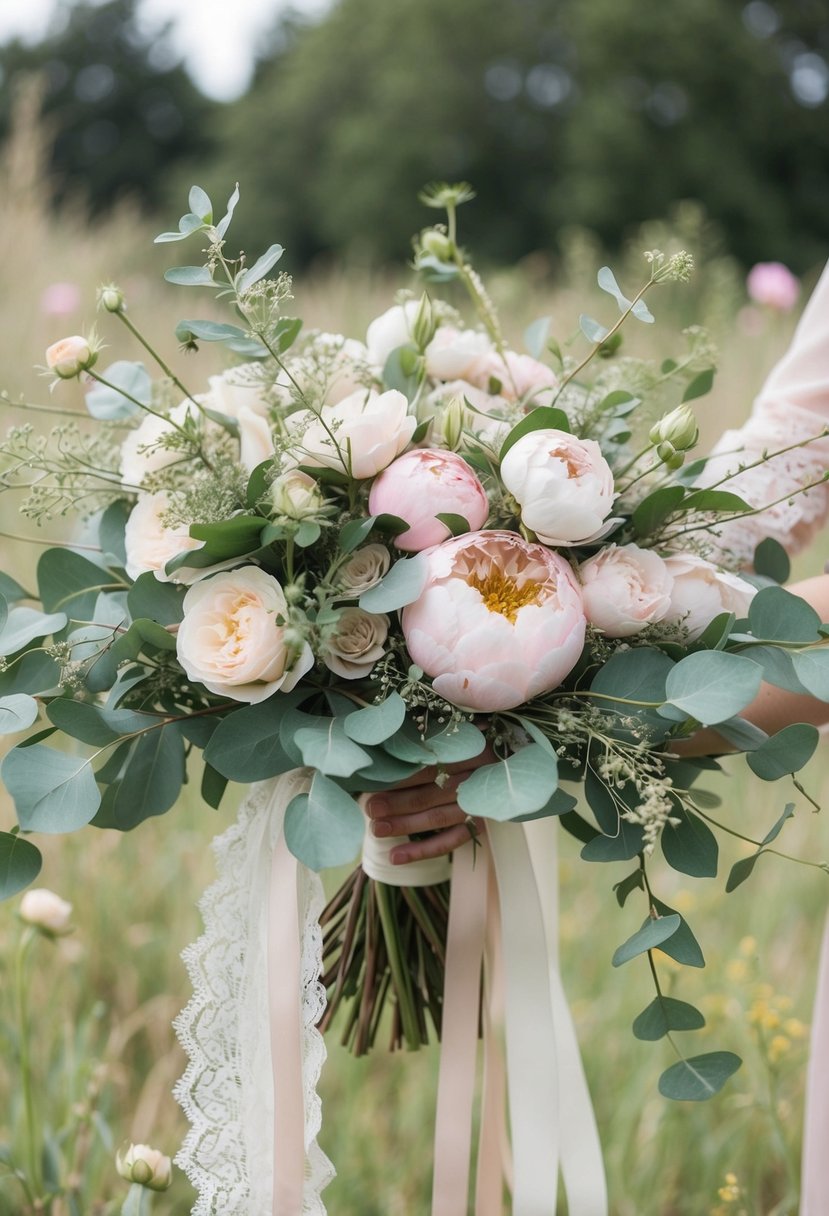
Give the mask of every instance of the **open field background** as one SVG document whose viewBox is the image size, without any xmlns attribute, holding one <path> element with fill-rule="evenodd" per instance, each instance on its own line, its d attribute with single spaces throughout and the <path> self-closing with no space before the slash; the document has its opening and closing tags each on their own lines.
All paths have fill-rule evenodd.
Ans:
<svg viewBox="0 0 829 1216">
<path fill-rule="evenodd" d="M 667 988 L 704 1009 L 715 1045 L 744 1054 L 745 1066 L 714 1103 L 670 1105 L 655 1092 L 658 1074 L 670 1061 L 667 1047 L 637 1043 L 629 1022 L 651 998 L 644 961 L 613 972 L 611 952 L 639 923 L 644 909 L 633 898 L 620 914 L 610 889 L 628 867 L 585 865 L 566 836 L 561 846 L 563 963 L 605 1146 L 614 1216 L 792 1216 L 795 1210 L 805 1054 L 816 958 L 829 887 L 826 873 L 773 858 L 763 859 L 751 881 L 728 897 L 722 891 L 730 863 L 750 848 L 735 840 L 725 849 L 720 879 L 696 882 L 659 869 L 656 891 L 690 918 L 709 963 L 704 972 L 663 970 Z M 200 932 L 196 902 L 213 875 L 209 840 L 232 819 L 231 799 L 218 813 L 201 806 L 194 791 L 169 815 L 125 837 L 92 830 L 73 838 L 48 840 L 41 882 L 74 903 L 77 932 L 53 946 L 39 941 L 32 1001 L 41 1111 L 56 1134 L 69 1125 L 82 1129 L 64 1145 L 82 1172 L 85 1215 L 117 1212 L 124 1190 L 112 1166 L 112 1145 L 131 1138 L 174 1152 L 185 1126 L 169 1090 L 184 1066 L 169 1023 L 189 995 L 179 951 Z M 152 249 L 153 226 L 129 209 L 89 227 L 80 213 L 56 219 L 42 208 L 35 128 L 8 150 L 0 202 L 0 387 L 42 404 L 51 399 L 32 368 L 49 342 L 93 323 L 95 286 L 112 278 L 123 286 L 135 317 L 168 353 L 174 348 L 173 324 L 194 307 L 160 279 L 178 249 Z M 333 1044 L 322 1086 L 325 1112 L 322 1142 L 340 1172 L 327 1194 L 331 1216 L 417 1216 L 428 1209 L 436 1054 L 354 1061 Z M 623 287 L 636 281 L 638 253 L 656 245 L 693 247 L 701 266 L 692 286 L 667 288 L 654 302 L 658 326 L 634 332 L 630 350 L 666 356 L 681 348 L 680 328 L 694 321 L 708 325 L 722 355 L 714 392 L 699 405 L 705 443 L 743 418 L 764 375 L 788 341 L 793 321 L 743 313 L 742 278 L 690 204 L 638 236 L 616 270 Z M 525 323 L 551 313 L 562 341 L 575 331 L 577 314 L 604 307 L 591 285 L 602 257 L 586 234 L 574 231 L 556 271 L 541 257 L 489 276 L 508 330 L 516 342 Z M 357 269 L 313 271 L 296 285 L 296 309 L 309 323 L 362 337 L 367 320 L 388 306 L 395 281 Z M 12 905 L 0 905 L 0 1144 L 9 1141 L 20 1115 L 8 970 L 19 930 Z M 735 769 L 709 786 L 723 797 L 722 822 L 755 838 L 761 838 L 795 791 L 746 781 Z M 812 862 L 829 860 L 826 824 L 799 798 L 796 815 L 779 840 L 782 849 Z M 76 285 L 82 302 L 65 316 L 45 315 L 42 292 L 57 281 Z M 3 538 L 0 565 L 25 583 L 33 565 L 33 549 Z M 154 1208 L 165 1216 L 185 1216 L 193 1196 L 180 1175 Z M 209 354 L 177 359 L 176 368 L 192 386 L 217 367 Z M 828 763 L 815 759 L 803 780 L 818 800 L 829 795 Z M 0 499 L 0 528 L 9 533 L 29 531 L 8 496 Z M 110 323 L 104 331 L 108 357 L 136 357 Z M 0 1179 L 0 1215 L 21 1212 L 16 1186 Z M 803 576 L 822 568 L 824 550 L 818 545 L 796 567 Z M 80 409 L 79 389 L 66 384 L 50 401 Z M 728 1173 L 736 1174 L 739 1198 L 720 1193 Z M 14 810 L 0 801 L 0 825 L 11 827 Z M 7 423 L 24 420 L 18 408 L 3 403 Z M 706 1031 L 693 1048 L 706 1050 Z"/>
</svg>

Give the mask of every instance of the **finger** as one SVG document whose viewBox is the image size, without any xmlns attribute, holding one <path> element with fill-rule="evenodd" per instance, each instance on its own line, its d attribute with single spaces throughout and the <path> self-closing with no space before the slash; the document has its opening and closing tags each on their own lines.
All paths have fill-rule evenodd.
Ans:
<svg viewBox="0 0 829 1216">
<path fill-rule="evenodd" d="M 454 796 L 465 775 L 460 773 L 450 778 L 441 786 L 433 783 L 405 789 L 400 787 L 370 795 L 367 802 L 367 815 L 373 820 L 397 819 L 401 817 L 419 813 L 435 807 L 448 805 L 455 801 Z"/>
<path fill-rule="evenodd" d="M 374 836 L 380 838 L 415 834 L 430 831 L 439 831 L 465 822 L 467 815 L 456 803 L 451 802 L 411 814 L 399 815 L 391 818 L 372 821 L 372 831 Z"/>
<path fill-rule="evenodd" d="M 457 826 L 453 827 L 420 841 L 414 841 L 398 846 L 391 850 L 390 857 L 392 864 L 396 865 L 443 856 L 469 841 L 471 837 L 470 827 L 465 822 Z M 483 820 L 474 819 L 475 829 L 479 835 L 483 830 Z"/>
</svg>

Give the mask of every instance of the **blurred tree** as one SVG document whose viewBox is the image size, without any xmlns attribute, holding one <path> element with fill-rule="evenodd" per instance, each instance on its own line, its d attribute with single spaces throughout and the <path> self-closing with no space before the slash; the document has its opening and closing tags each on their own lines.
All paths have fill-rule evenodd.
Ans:
<svg viewBox="0 0 829 1216">
<path fill-rule="evenodd" d="M 0 140 L 8 131 L 15 91 L 22 78 L 40 74 L 43 84 L 43 109 L 51 144 L 50 171 L 56 201 L 79 195 L 97 212 L 123 195 L 131 195 L 146 205 L 155 206 L 164 195 L 168 169 L 192 157 L 203 158 L 212 146 L 212 116 L 217 107 L 199 92 L 181 65 L 172 58 L 163 32 L 151 34 L 136 22 L 137 0 L 108 0 L 104 4 L 85 0 L 62 8 L 57 25 L 45 40 L 31 47 L 17 40 L 0 47 Z"/>
<path fill-rule="evenodd" d="M 480 198 L 464 216 L 464 234 L 497 259 L 554 246 L 556 232 L 565 224 L 590 225 L 612 247 L 634 223 L 665 213 L 674 199 L 699 197 L 742 261 L 779 258 L 801 271 L 826 256 L 829 239 L 829 64 L 829 11 L 824 0 L 689 0 L 681 4 L 654 5 L 632 0 L 341 0 L 315 25 L 291 15 L 280 23 L 262 55 L 249 97 L 222 112 L 220 153 L 203 179 L 222 196 L 237 179 L 244 189 L 238 229 L 252 249 L 276 238 L 287 244 L 292 266 L 322 252 L 347 250 L 377 260 L 400 257 L 410 233 L 428 218 L 416 202 L 417 189 L 429 180 L 467 178 L 476 186 Z"/>
</svg>

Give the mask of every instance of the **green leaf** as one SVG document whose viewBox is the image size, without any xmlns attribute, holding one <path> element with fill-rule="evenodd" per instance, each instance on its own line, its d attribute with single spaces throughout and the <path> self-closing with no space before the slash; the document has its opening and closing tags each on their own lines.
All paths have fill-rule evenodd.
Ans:
<svg viewBox="0 0 829 1216">
<path fill-rule="evenodd" d="M 219 222 L 217 226 L 217 230 L 220 237 L 224 237 L 230 225 L 236 207 L 239 201 L 240 196 L 239 185 L 237 183 L 228 201 L 225 215 Z"/>
<path fill-rule="evenodd" d="M 661 836 L 662 852 L 669 865 L 676 871 L 694 877 L 715 877 L 718 869 L 718 843 L 712 831 L 702 819 L 677 805 L 671 815 L 680 820 L 676 826 L 666 823 Z"/>
<path fill-rule="evenodd" d="M 795 673 L 793 654 L 789 650 L 770 646 L 752 646 L 748 652 L 752 660 L 760 664 L 763 669 L 763 679 L 768 682 L 792 692 L 808 695 L 807 690 Z"/>
<path fill-rule="evenodd" d="M 698 652 L 690 655 L 674 666 L 668 674 L 666 684 L 666 699 L 674 706 L 706 725 L 712 725 L 732 717 L 746 707 L 758 693 L 762 679 L 762 668 L 752 660 L 726 652 Z"/>
<path fill-rule="evenodd" d="M 682 403 L 699 398 L 709 393 L 713 385 L 716 369 L 712 368 L 708 368 L 696 375 L 690 382 L 686 388 L 682 398 Z"/>
<path fill-rule="evenodd" d="M 110 709 L 87 702 L 76 701 L 66 697 L 60 697 L 52 701 L 47 708 L 47 718 L 64 733 L 94 747 L 104 747 L 122 737 L 142 731 L 159 722 L 158 716 L 121 709 Z"/>
<path fill-rule="evenodd" d="M 28 607 L 18 607 L 11 610 L 0 634 L 0 655 L 7 656 L 22 650 L 33 640 L 57 633 L 67 625 L 67 618 L 64 613 L 46 614 Z"/>
<path fill-rule="evenodd" d="M 768 738 L 767 734 L 752 723 L 741 717 L 737 716 L 717 724 L 717 733 L 741 751 L 752 751 L 760 747 Z"/>
<path fill-rule="evenodd" d="M 466 813 L 502 821 L 541 810 L 547 803 L 557 786 L 557 766 L 555 760 L 538 744 L 533 743 L 521 749 L 506 759 L 477 769 L 458 786 L 457 803 Z"/>
<path fill-rule="evenodd" d="M 218 809 L 228 783 L 228 779 L 209 764 L 205 764 L 202 775 L 201 790 L 201 797 L 211 808 Z"/>
<path fill-rule="evenodd" d="M 202 549 L 198 550 L 199 556 L 209 557 L 209 564 L 213 564 L 256 551 L 260 546 L 260 538 L 265 522 L 261 516 L 243 514 L 234 516 L 216 523 L 206 524 L 192 524 L 189 529 L 191 537 L 204 541 Z"/>
<path fill-rule="evenodd" d="M 819 732 L 815 726 L 807 724 L 792 724 L 769 737 L 758 747 L 749 753 L 747 759 L 749 767 L 761 780 L 774 781 L 798 771 L 811 759 L 819 740 Z"/>
<path fill-rule="evenodd" d="M 86 408 L 93 418 L 103 421 L 122 420 L 142 413 L 135 400 L 144 405 L 150 405 L 152 401 L 152 380 L 142 362 L 122 361 L 111 364 L 102 374 L 115 388 L 97 382 L 85 393 Z"/>
<path fill-rule="evenodd" d="M 612 959 L 612 966 L 618 967 L 638 956 L 662 944 L 676 932 L 680 925 L 680 917 L 676 914 L 657 918 L 648 917 L 643 926 L 616 950 Z"/>
<path fill-rule="evenodd" d="M 613 890 L 616 896 L 617 901 L 620 907 L 624 907 L 628 897 L 635 890 L 644 890 L 644 883 L 643 872 L 639 866 L 624 879 L 614 885 Z"/>
<path fill-rule="evenodd" d="M 0 735 L 14 733 L 27 729 L 37 720 L 39 709 L 38 704 L 31 695 L 21 694 L 14 694 L 4 697 L 0 697 Z"/>
<path fill-rule="evenodd" d="M 600 835 L 596 828 L 575 811 L 571 811 L 560 816 L 559 822 L 566 831 L 578 841 L 585 843 Z"/>
<path fill-rule="evenodd" d="M 525 435 L 538 430 L 556 430 L 570 432 L 570 422 L 564 411 L 556 407 L 543 406 L 535 408 L 510 430 L 501 446 L 499 458 L 501 462 L 514 444 Z"/>
<path fill-rule="evenodd" d="M 630 518 L 637 536 L 644 537 L 657 532 L 666 519 L 679 508 L 685 496 L 685 488 L 679 485 L 668 485 L 653 491 L 638 504 Z"/>
<path fill-rule="evenodd" d="M 260 256 L 254 264 L 237 277 L 235 287 L 238 294 L 242 294 L 261 279 L 265 277 L 282 256 L 284 251 L 283 247 L 278 244 L 272 244 L 264 254 Z"/>
<path fill-rule="evenodd" d="M 44 694 L 57 688 L 60 678 L 60 667 L 54 659 L 42 651 L 35 650 L 25 654 L 0 674 L 0 696 L 4 697 L 19 693 Z"/>
<path fill-rule="evenodd" d="M 9 603 L 22 599 L 34 598 L 31 594 L 22 587 L 18 582 L 5 572 L 0 571 L 0 596 Z"/>
<path fill-rule="evenodd" d="M 207 286 L 217 288 L 223 286 L 214 280 L 212 273 L 207 266 L 182 266 L 171 268 L 165 271 L 164 276 L 165 280 L 174 284 L 186 286 Z"/>
<path fill-rule="evenodd" d="M 731 612 L 724 612 L 717 615 L 708 625 L 700 636 L 696 639 L 695 644 L 699 649 L 719 650 L 724 648 L 730 636 L 736 620 L 736 615 Z"/>
<path fill-rule="evenodd" d="M 777 583 L 782 584 L 788 580 L 791 569 L 791 565 L 788 555 L 782 545 L 772 537 L 767 537 L 757 545 L 754 553 L 753 566 L 756 574 L 774 579 Z"/>
<path fill-rule="evenodd" d="M 385 578 L 379 583 L 362 594 L 358 602 L 359 606 L 370 613 L 385 613 L 401 608 L 418 599 L 424 588 L 428 572 L 428 564 L 419 554 L 412 558 L 399 560 L 394 563 Z"/>
<path fill-rule="evenodd" d="M 392 692 L 384 701 L 377 705 L 371 705 L 347 715 L 343 720 L 343 728 L 347 736 L 358 744 L 373 745 L 380 744 L 392 736 L 400 728 L 406 717 L 406 704 L 397 692 Z"/>
<path fill-rule="evenodd" d="M 463 721 L 455 725 L 430 730 L 423 741 L 426 748 L 433 758 L 432 762 L 443 765 L 461 762 L 475 758 L 482 753 L 486 745 L 486 739 L 480 730 L 470 722 Z"/>
<path fill-rule="evenodd" d="M 280 727 L 284 717 L 301 699 L 300 693 L 277 693 L 261 703 L 234 710 L 221 720 L 205 750 L 205 760 L 228 779 L 249 783 L 273 777 L 296 766 L 296 762 L 289 757 L 280 741 Z"/>
<path fill-rule="evenodd" d="M 310 520 L 301 520 L 294 535 L 294 540 L 298 547 L 305 548 L 315 544 L 321 534 L 321 530 L 320 526 L 316 521 Z"/>
<path fill-rule="evenodd" d="M 597 285 L 604 291 L 614 297 L 620 310 L 624 314 L 630 307 L 632 316 L 645 323 L 653 323 L 654 318 L 643 299 L 638 299 L 631 309 L 631 301 L 626 298 L 621 291 L 613 273 L 609 267 L 603 266 L 597 274 Z"/>
<path fill-rule="evenodd" d="M 633 647 L 615 654 L 598 671 L 591 684 L 591 693 L 599 694 L 592 701 L 603 713 L 615 715 L 621 720 L 636 718 L 636 730 L 646 730 L 652 742 L 658 742 L 667 737 L 671 728 L 658 712 L 661 703 L 665 701 L 667 679 L 676 666 L 671 659 L 656 647 Z M 612 728 L 614 735 L 629 739 L 633 737 L 633 729 L 620 721 Z M 631 704 L 627 702 L 639 702 L 645 704 Z"/>
<path fill-rule="evenodd" d="M 184 746 L 181 734 L 170 725 L 142 735 L 134 746 L 124 775 L 120 783 L 111 808 L 114 825 L 120 831 L 130 830 L 148 818 L 162 814 L 173 806 L 179 796 L 184 778 Z"/>
<path fill-rule="evenodd" d="M 764 852 L 766 847 L 776 839 L 788 819 L 794 815 L 795 805 L 789 802 L 785 807 L 783 812 L 766 835 L 761 843 L 761 847 L 751 856 L 741 859 L 732 866 L 726 885 L 726 892 L 729 893 L 734 890 L 750 877 L 755 865 Z"/>
<path fill-rule="evenodd" d="M 53 834 L 73 831 L 89 823 L 100 805 L 100 795 L 89 758 L 64 754 L 38 743 L 24 748 L 16 747 L 7 754 L 0 768 L 5 785 L 14 800 L 21 827 L 25 830 Z"/>
<path fill-rule="evenodd" d="M 548 802 L 539 810 L 530 814 L 512 817 L 514 822 L 527 822 L 552 816 L 563 817 L 571 813 L 578 804 L 577 799 L 560 788 L 556 788 Z"/>
<path fill-rule="evenodd" d="M 368 537 L 375 527 L 381 530 L 396 535 L 405 531 L 410 527 L 407 522 L 398 516 L 384 513 L 376 516 L 350 520 L 341 528 L 339 538 L 339 547 L 342 553 L 350 553 L 360 546 Z"/>
<path fill-rule="evenodd" d="M 794 653 L 792 659 L 794 673 L 799 682 L 814 696 L 823 701 L 829 701 L 829 647 L 822 647 Z"/>
<path fill-rule="evenodd" d="M 591 343 L 598 344 L 604 341 L 610 331 L 594 319 L 584 313 L 579 316 L 579 328 L 584 335 Z"/>
<path fill-rule="evenodd" d="M 281 318 L 270 337 L 270 345 L 280 354 L 285 353 L 294 343 L 302 328 L 303 322 L 300 318 L 286 318 Z"/>
<path fill-rule="evenodd" d="M 162 625 L 179 624 L 183 618 L 182 602 L 187 589 L 176 584 L 160 582 L 151 571 L 140 575 L 128 592 L 127 603 L 130 614 L 133 619 L 152 619 Z"/>
<path fill-rule="evenodd" d="M 342 720 L 338 718 L 321 718 L 295 732 L 295 742 L 302 757 L 302 763 L 333 777 L 349 777 L 370 763 L 370 756 L 346 735 Z"/>
<path fill-rule="evenodd" d="M 630 860 L 642 853 L 644 845 L 644 832 L 641 825 L 629 823 L 619 817 L 617 831 L 614 835 L 599 834 L 585 844 L 580 855 L 583 860 L 594 863 L 605 863 Z"/>
<path fill-rule="evenodd" d="M 674 998 L 658 995 L 634 1020 L 632 1028 L 635 1038 L 644 1041 L 656 1041 L 672 1031 L 691 1031 L 703 1028 L 706 1023 L 703 1014 L 692 1004 Z"/>
<path fill-rule="evenodd" d="M 293 855 L 310 868 L 316 871 L 350 862 L 358 853 L 362 845 L 365 823 L 363 813 L 356 801 L 338 785 L 320 772 L 315 772 L 308 794 L 298 794 L 286 808 L 284 829 L 286 842 Z"/>
<path fill-rule="evenodd" d="M 716 1095 L 728 1080 L 741 1066 L 743 1060 L 735 1054 L 728 1052 L 712 1052 L 682 1060 L 668 1068 L 660 1077 L 658 1088 L 661 1095 L 672 1100 L 701 1101 L 706 1100 Z"/>
<path fill-rule="evenodd" d="M 641 402 L 641 398 L 635 396 L 626 390 L 617 389 L 610 392 L 600 401 L 597 408 L 604 413 L 609 413 L 620 418 L 627 417 Z"/>
<path fill-rule="evenodd" d="M 767 641 L 810 643 L 819 641 L 821 620 L 817 612 L 802 598 L 777 585 L 760 590 L 751 601 L 748 617 L 749 628 L 754 637 Z"/>
<path fill-rule="evenodd" d="M 550 336 L 552 320 L 551 316 L 542 316 L 530 324 L 524 331 L 523 338 L 526 349 L 534 359 L 540 360 L 544 353 Z"/>
<path fill-rule="evenodd" d="M 40 557 L 37 567 L 37 578 L 39 594 L 44 610 L 48 612 L 66 611 L 76 619 L 92 620 L 99 590 L 118 582 L 107 569 L 68 549 L 54 548 L 45 551 Z"/>
<path fill-rule="evenodd" d="M 694 935 L 684 918 L 680 916 L 680 925 L 675 934 L 659 947 L 663 952 L 671 957 L 677 962 L 684 965 L 701 968 L 705 966 L 704 956 Z M 679 915 L 676 911 L 655 897 L 651 900 L 659 916 Z"/>
<path fill-rule="evenodd" d="M 177 339 L 182 342 L 186 342 L 193 338 L 203 341 L 227 341 L 231 339 L 248 339 L 247 332 L 238 326 L 206 320 L 189 320 L 185 319 L 178 322 L 175 330 Z"/>
<path fill-rule="evenodd" d="M 38 875 L 42 866 L 42 857 L 38 849 L 31 843 L 16 833 L 0 832 L 0 900 L 5 900 L 17 894 L 32 882 Z"/>
<path fill-rule="evenodd" d="M 386 388 L 402 392 L 410 403 L 417 396 L 425 374 L 425 367 L 423 358 L 414 346 L 407 345 L 395 349 L 390 353 L 385 363 L 382 377 Z"/>
<path fill-rule="evenodd" d="M 122 566 L 126 563 L 125 540 L 125 527 L 132 508 L 130 503 L 123 498 L 111 503 L 102 514 L 98 529 L 99 540 L 103 551 L 104 559 L 113 561 L 118 565 Z"/>
<path fill-rule="evenodd" d="M 208 195 L 201 187 L 194 185 L 189 192 L 188 203 L 191 212 L 195 215 L 205 224 L 212 224 L 213 210 L 211 201 Z"/>
<path fill-rule="evenodd" d="M 752 506 L 743 499 L 730 491 L 708 489 L 692 491 L 683 503 L 683 511 L 723 512 L 729 514 L 750 511 Z"/>
</svg>

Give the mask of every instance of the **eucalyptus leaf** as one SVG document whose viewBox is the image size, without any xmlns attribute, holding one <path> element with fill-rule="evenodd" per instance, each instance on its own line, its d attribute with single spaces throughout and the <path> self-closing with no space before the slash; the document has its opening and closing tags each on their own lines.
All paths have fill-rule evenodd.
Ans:
<svg viewBox="0 0 829 1216">
<path fill-rule="evenodd" d="M 22 650 L 34 640 L 60 632 L 67 625 L 67 618 L 65 613 L 46 614 L 28 607 L 18 607 L 11 610 L 0 634 L 0 655 L 7 656 L 15 654 Z"/>
<path fill-rule="evenodd" d="M 34 881 L 42 868 L 42 856 L 36 846 L 16 833 L 0 832 L 0 900 L 5 900 L 17 894 Z"/>
<path fill-rule="evenodd" d="M 185 774 L 184 746 L 181 734 L 172 726 L 166 726 L 139 737 L 131 753 L 124 775 L 111 808 L 115 828 L 122 831 L 130 830 L 148 818 L 162 814 L 171 808 L 179 797 Z"/>
<path fill-rule="evenodd" d="M 213 210 L 211 201 L 205 190 L 194 184 L 189 191 L 188 203 L 191 212 L 200 219 L 203 223 L 208 224 L 212 223 Z"/>
<path fill-rule="evenodd" d="M 298 794 L 288 805 L 285 815 L 285 839 L 289 849 L 302 863 L 317 871 L 350 862 L 358 853 L 362 844 L 365 826 L 363 813 L 356 801 L 336 783 L 321 773 L 315 772 L 308 793 Z"/>
<path fill-rule="evenodd" d="M 128 609 L 133 619 L 152 619 L 164 626 L 180 623 L 183 618 L 183 600 L 187 589 L 177 584 L 158 581 L 153 572 L 148 571 L 137 578 L 127 594 Z"/>
<path fill-rule="evenodd" d="M 794 673 L 799 682 L 814 696 L 820 700 L 829 701 L 829 647 L 824 646 L 794 653 L 792 657 Z"/>
<path fill-rule="evenodd" d="M 579 328 L 584 335 L 591 343 L 598 344 L 604 341 L 610 331 L 596 320 L 585 314 L 581 314 L 579 318 Z"/>
<path fill-rule="evenodd" d="M 766 537 L 755 548 L 753 560 L 753 566 L 755 573 L 774 579 L 777 583 L 782 584 L 788 580 L 791 569 L 791 565 L 788 555 L 782 545 L 772 537 Z"/>
<path fill-rule="evenodd" d="M 14 733 L 27 729 L 37 720 L 39 709 L 37 701 L 30 695 L 19 693 L 0 698 L 0 735 Z"/>
<path fill-rule="evenodd" d="M 542 316 L 530 324 L 524 331 L 523 338 L 525 347 L 534 359 L 540 360 L 544 353 L 550 336 L 552 320 L 551 316 Z"/>
<path fill-rule="evenodd" d="M 612 966 L 618 967 L 638 956 L 661 945 L 676 932 L 680 924 L 680 917 L 676 914 L 657 918 L 649 917 L 638 931 L 629 938 L 615 951 L 612 960 Z"/>
<path fill-rule="evenodd" d="M 478 768 L 457 787 L 457 804 L 468 814 L 502 821 L 533 813 L 542 809 L 547 803 L 557 786 L 557 765 L 547 752 L 537 744 L 533 743 L 519 750 L 506 759 Z"/>
<path fill-rule="evenodd" d="M 686 1002 L 670 997 L 659 995 L 634 1020 L 632 1028 L 635 1038 L 645 1041 L 655 1041 L 674 1031 L 691 1031 L 703 1028 L 706 1024 L 704 1015 L 694 1006 Z"/>
<path fill-rule="evenodd" d="M 374 745 L 380 744 L 393 735 L 403 723 L 406 717 L 406 705 L 399 693 L 393 691 L 384 701 L 376 705 L 370 705 L 349 714 L 343 720 L 343 728 L 347 736 L 359 744 Z"/>
<path fill-rule="evenodd" d="M 75 619 L 90 620 L 93 615 L 99 591 L 119 585 L 119 581 L 105 568 L 68 549 L 52 548 L 42 553 L 37 566 L 37 578 L 39 595 L 45 612 L 65 611 Z"/>
<path fill-rule="evenodd" d="M 401 608 L 418 599 L 425 585 L 428 572 L 428 566 L 424 558 L 419 554 L 412 558 L 400 559 L 393 563 L 388 573 L 379 583 L 362 594 L 358 602 L 360 607 L 371 613 L 385 613 Z"/>
<path fill-rule="evenodd" d="M 717 724 L 717 733 L 722 736 L 725 740 L 742 751 L 749 752 L 761 747 L 768 738 L 767 734 L 748 720 L 736 716 Z"/>
<path fill-rule="evenodd" d="M 118 361 L 108 367 L 102 374 L 113 387 L 96 382 L 85 394 L 85 403 L 90 416 L 101 421 L 118 421 L 141 414 L 140 405 L 150 406 L 152 399 L 152 380 L 142 362 Z"/>
<path fill-rule="evenodd" d="M 369 763 L 371 757 L 346 735 L 341 718 L 321 718 L 295 732 L 295 742 L 300 752 L 303 764 L 333 777 L 348 777 Z"/>
<path fill-rule="evenodd" d="M 5 757 L 0 768 L 4 784 L 14 800 L 21 828 L 51 834 L 74 831 L 90 822 L 98 810 L 100 795 L 89 758 L 66 754 L 37 743 L 27 747 L 15 747 Z"/>
<path fill-rule="evenodd" d="M 775 641 L 808 643 L 820 641 L 820 616 L 805 600 L 777 585 L 760 590 L 753 598 L 749 607 L 748 622 L 751 633 L 757 638 L 766 641 Z"/>
<path fill-rule="evenodd" d="M 751 506 L 744 499 L 730 491 L 710 489 L 700 489 L 692 492 L 687 496 L 683 504 L 683 511 L 708 512 L 735 514 L 751 511 Z"/>
<path fill-rule="evenodd" d="M 125 499 L 118 499 L 107 507 L 101 517 L 98 527 L 99 539 L 105 560 L 111 560 L 121 567 L 126 564 L 125 533 L 126 523 L 131 513 L 132 505 Z"/>
<path fill-rule="evenodd" d="M 260 256 L 254 264 L 237 277 L 235 285 L 237 293 L 241 295 L 261 279 L 265 277 L 272 268 L 282 257 L 284 250 L 280 244 L 272 244 L 264 254 Z"/>
<path fill-rule="evenodd" d="M 761 780 L 774 781 L 798 771 L 810 760 L 816 749 L 819 739 L 819 732 L 815 726 L 808 724 L 791 724 L 769 737 L 758 747 L 749 753 L 747 759 L 749 767 Z"/>
<path fill-rule="evenodd" d="M 7 668 L 4 672 L 0 672 L 0 697 L 5 697 L 20 693 L 37 694 L 45 694 L 53 691 L 57 688 L 60 678 L 60 667 L 54 659 L 41 650 L 33 650 L 24 654 Z"/>
<path fill-rule="evenodd" d="M 207 286 L 217 288 L 223 286 L 215 281 L 209 267 L 204 266 L 188 266 L 172 267 L 165 271 L 164 276 L 165 280 L 176 285 L 191 286 Z"/>
<path fill-rule="evenodd" d="M 614 885 L 613 889 L 618 903 L 620 907 L 624 907 L 628 897 L 636 890 L 644 890 L 644 881 L 642 869 L 638 867 L 624 879 Z"/>
<path fill-rule="evenodd" d="M 762 679 L 762 669 L 758 664 L 739 655 L 716 651 L 702 651 L 690 655 L 674 666 L 668 674 L 666 684 L 666 697 L 669 703 L 705 725 L 712 725 L 735 716 L 751 702 L 758 693 Z"/>
<path fill-rule="evenodd" d="M 221 720 L 205 750 L 205 760 L 228 779 L 249 783 L 273 777 L 295 767 L 297 762 L 289 757 L 280 741 L 280 729 L 284 716 L 302 699 L 299 693 L 277 693 L 263 702 L 234 710 Z"/>
<path fill-rule="evenodd" d="M 675 871 L 694 877 L 715 877 L 717 873 L 719 850 L 717 839 L 704 821 L 677 804 L 672 813 L 672 818 L 679 820 L 676 824 L 666 823 L 661 835 L 660 841 L 664 858 Z"/>
<path fill-rule="evenodd" d="M 654 319 L 644 300 L 639 298 L 631 308 L 631 301 L 627 299 L 621 291 L 613 273 L 609 267 L 603 266 L 597 274 L 597 285 L 604 291 L 614 297 L 621 312 L 625 313 L 630 308 L 633 316 L 645 323 L 653 323 Z"/>
<path fill-rule="evenodd" d="M 680 964 L 700 968 L 705 966 L 704 956 L 698 942 L 684 918 L 673 909 L 657 898 L 653 896 L 652 903 L 658 914 L 663 917 L 674 915 L 679 915 L 680 924 L 675 933 L 658 948 Z"/>
<path fill-rule="evenodd" d="M 113 709 L 100 706 L 90 702 L 77 701 L 67 697 L 61 697 L 52 701 L 47 708 L 47 716 L 51 722 L 66 734 L 94 747 L 104 747 L 125 736 L 133 735 L 157 724 L 161 720 L 158 716 L 125 709 Z"/>
<path fill-rule="evenodd" d="M 675 1100 L 703 1101 L 715 1096 L 742 1064 L 741 1057 L 729 1052 L 712 1052 L 681 1060 L 663 1072 L 659 1080 L 659 1091 L 664 1097 Z"/>
<path fill-rule="evenodd" d="M 236 207 L 239 201 L 240 195 L 239 186 L 237 182 L 227 204 L 226 213 L 217 225 L 217 231 L 220 238 L 224 237 L 230 225 Z"/>
<path fill-rule="evenodd" d="M 7 603 L 11 603 L 21 599 L 35 598 L 27 591 L 13 578 L 5 572 L 0 571 L 0 595 Z"/>
</svg>

